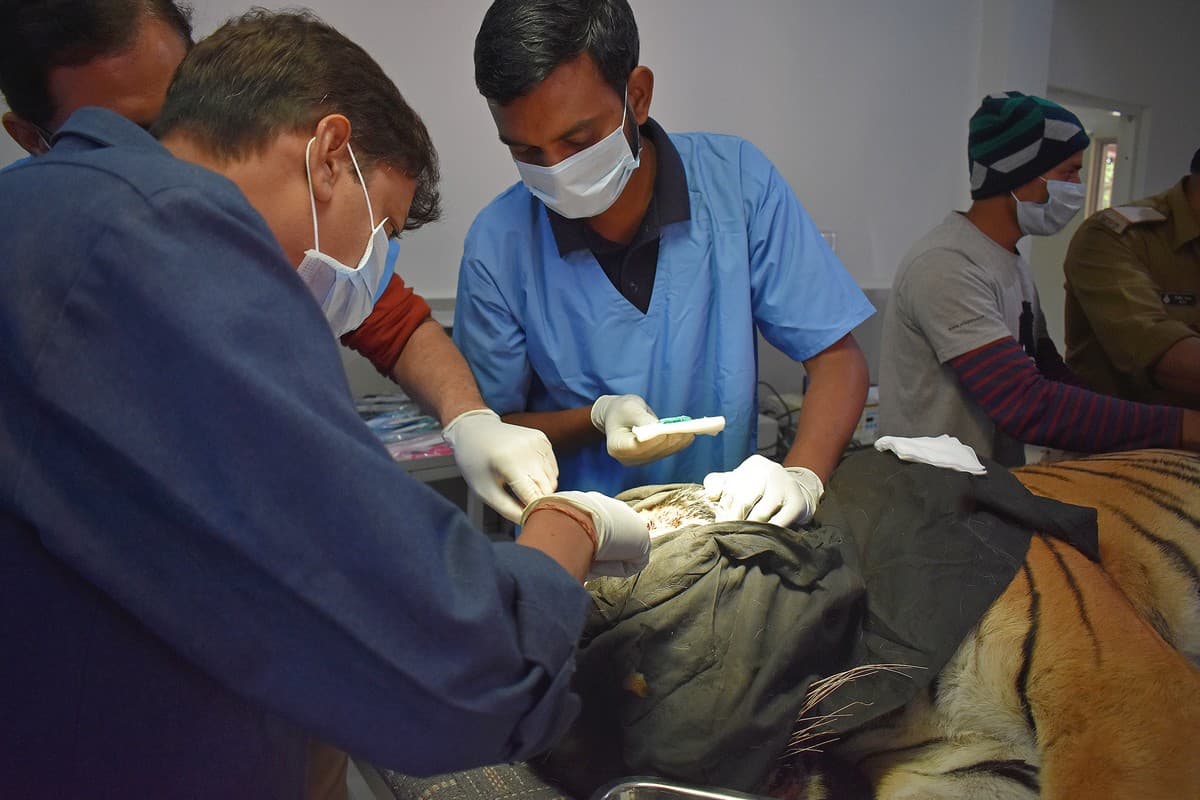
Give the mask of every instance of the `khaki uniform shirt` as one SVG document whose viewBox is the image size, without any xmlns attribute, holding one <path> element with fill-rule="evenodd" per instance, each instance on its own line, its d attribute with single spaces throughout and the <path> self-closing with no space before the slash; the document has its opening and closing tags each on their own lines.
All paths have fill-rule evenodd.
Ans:
<svg viewBox="0 0 1200 800">
<path fill-rule="evenodd" d="M 1200 397 L 1168 391 L 1155 385 L 1151 372 L 1160 357 L 1181 339 L 1200 334 L 1200 224 L 1184 193 L 1184 179 L 1167 191 L 1126 206 L 1101 211 L 1087 220 L 1073 237 L 1065 263 L 1066 285 L 1065 327 L 1068 365 L 1094 390 L 1130 400 L 1199 408 Z"/>
</svg>

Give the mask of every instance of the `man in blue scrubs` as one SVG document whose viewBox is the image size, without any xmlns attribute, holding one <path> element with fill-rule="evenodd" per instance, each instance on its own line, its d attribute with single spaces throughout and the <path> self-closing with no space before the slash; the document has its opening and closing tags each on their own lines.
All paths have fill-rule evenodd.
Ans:
<svg viewBox="0 0 1200 800">
<path fill-rule="evenodd" d="M 511 421 L 545 430 L 559 455 L 561 486 L 613 493 L 633 485 L 703 480 L 729 519 L 767 520 L 790 526 L 807 522 L 862 412 L 867 385 L 866 363 L 850 332 L 874 310 L 834 256 L 783 178 L 756 147 L 736 137 L 701 134 L 669 135 L 649 115 L 654 75 L 638 62 L 638 32 L 626 0 L 496 0 L 485 16 L 475 44 L 476 81 L 523 179 L 479 213 L 466 239 L 456 303 L 455 339 L 471 366 L 489 405 Z M 782 466 L 752 454 L 756 430 L 756 332 L 806 367 L 810 380 L 796 440 Z M 693 417 L 725 415 L 728 426 L 717 438 L 680 436 L 637 443 L 631 426 L 685 413 Z"/>
<path fill-rule="evenodd" d="M 75 110 L 88 105 L 107 108 L 148 129 L 158 117 L 172 75 L 192 43 L 189 13 L 171 0 L 0 0 L 0 86 L 11 108 L 0 119 L 5 129 L 31 156 L 48 152 L 54 133 Z M 355 304 L 338 303 L 335 291 L 320 292 L 330 324 L 345 344 L 367 357 L 381 374 L 393 379 L 443 423 L 465 479 L 483 500 L 509 519 L 518 520 L 526 503 L 556 488 L 557 467 L 551 445 L 539 431 L 503 423 L 485 405 L 465 361 L 431 313 L 428 303 L 393 273 L 399 250 L 399 240 L 390 240 L 387 260 L 370 296 Z"/>
<path fill-rule="evenodd" d="M 519 541 L 492 545 L 454 507 L 403 473 L 356 415 L 325 317 L 295 267 L 313 259 L 313 225 L 320 227 L 321 260 L 345 265 L 376 257 L 386 234 L 421 225 L 437 200 L 428 133 L 392 83 L 362 49 L 309 16 L 260 12 L 231 22 L 195 47 L 180 67 L 157 124 L 162 143 L 111 110 L 84 107 L 58 126 L 50 152 L 0 174 L 0 332 L 0 643 L 0 798 L 300 798 L 304 790 L 306 741 L 315 737 L 398 770 L 422 775 L 527 757 L 549 745 L 571 720 L 579 703 L 569 690 L 575 647 L 589 601 L 579 582 L 589 570 L 628 574 L 643 564 L 650 545 L 644 523 L 620 501 L 562 492 L 531 505 Z"/>
</svg>

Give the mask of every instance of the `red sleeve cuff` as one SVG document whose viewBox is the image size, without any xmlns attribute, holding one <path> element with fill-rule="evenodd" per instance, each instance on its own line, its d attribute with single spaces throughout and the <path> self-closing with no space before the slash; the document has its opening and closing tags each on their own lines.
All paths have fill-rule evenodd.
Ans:
<svg viewBox="0 0 1200 800">
<path fill-rule="evenodd" d="M 399 276 L 393 276 L 384 292 L 377 302 L 372 312 L 357 329 L 342 336 L 340 342 L 368 359 L 381 374 L 390 378 L 393 367 L 414 331 L 431 315 L 430 307 L 423 297 L 407 286 Z"/>
</svg>

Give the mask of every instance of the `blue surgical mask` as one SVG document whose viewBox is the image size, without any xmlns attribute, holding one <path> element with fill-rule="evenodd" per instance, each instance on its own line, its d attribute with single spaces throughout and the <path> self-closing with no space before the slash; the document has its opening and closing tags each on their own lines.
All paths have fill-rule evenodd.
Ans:
<svg viewBox="0 0 1200 800">
<path fill-rule="evenodd" d="M 388 237 L 384 229 L 386 217 L 374 228 L 357 267 L 350 267 L 320 251 L 317 214 L 308 157 L 315 137 L 306 146 L 305 162 L 309 185 L 314 229 L 314 248 L 307 251 L 298 269 L 300 277 L 312 292 L 320 305 L 335 335 L 339 337 L 358 328 L 367 317 L 384 291 L 392 275 L 395 263 L 388 258 Z M 351 148 L 346 145 L 365 197 L 369 224 L 374 220 L 369 196 L 360 170 Z"/>
<path fill-rule="evenodd" d="M 1049 199 L 1043 203 L 1021 200 L 1011 193 L 1017 205 L 1017 218 L 1019 227 L 1023 234 L 1045 236 L 1056 234 L 1070 222 L 1083 206 L 1086 198 L 1086 189 L 1085 184 L 1042 179 L 1047 185 Z"/>
<path fill-rule="evenodd" d="M 548 207 L 564 217 L 574 219 L 594 217 L 608 210 L 615 202 L 640 164 L 640 141 L 635 155 L 624 131 L 628 108 L 626 91 L 625 109 L 621 123 L 612 133 L 593 145 L 551 166 L 547 167 L 515 161 L 520 177 L 530 192 Z"/>
</svg>

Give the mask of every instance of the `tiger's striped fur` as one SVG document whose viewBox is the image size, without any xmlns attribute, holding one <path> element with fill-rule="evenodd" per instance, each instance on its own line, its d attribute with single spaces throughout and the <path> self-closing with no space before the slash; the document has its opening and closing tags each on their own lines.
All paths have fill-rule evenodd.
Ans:
<svg viewBox="0 0 1200 800">
<path fill-rule="evenodd" d="M 1036 535 L 1021 570 L 923 696 L 854 736 L 828 745 L 827 751 L 865 771 L 879 800 L 1083 798 L 1200 798 L 1200 672 L 1196 666 L 1200 643 L 1200 458 L 1171 451 L 1139 451 L 1020 469 L 1017 476 L 1034 493 L 1098 509 L 1102 565 L 1094 564 L 1063 542 Z M 782 785 L 775 796 L 796 800 L 810 796 Z"/>
<path fill-rule="evenodd" d="M 1099 456 L 1049 465 L 1024 467 L 1015 473 L 1033 493 L 1097 509 L 1102 565 L 1141 615 L 1160 635 L 1194 663 L 1200 666 L 1200 457 L 1170 450 L 1146 450 Z"/>
</svg>

